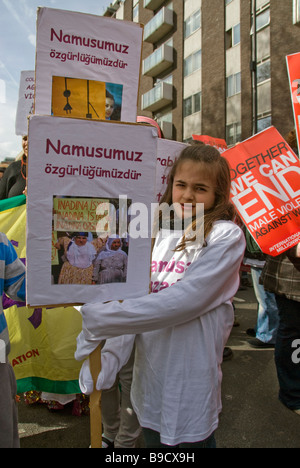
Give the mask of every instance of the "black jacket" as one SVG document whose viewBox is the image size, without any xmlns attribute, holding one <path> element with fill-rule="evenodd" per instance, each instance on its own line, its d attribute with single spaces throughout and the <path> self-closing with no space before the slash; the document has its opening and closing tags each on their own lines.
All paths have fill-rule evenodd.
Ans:
<svg viewBox="0 0 300 468">
<path fill-rule="evenodd" d="M 22 161 L 18 160 L 13 162 L 7 167 L 1 180 L 0 181 L 0 200 L 17 196 L 22 194 L 26 186 L 25 171 L 25 167 L 22 168 Z M 22 175 L 21 170 L 23 173 Z"/>
</svg>

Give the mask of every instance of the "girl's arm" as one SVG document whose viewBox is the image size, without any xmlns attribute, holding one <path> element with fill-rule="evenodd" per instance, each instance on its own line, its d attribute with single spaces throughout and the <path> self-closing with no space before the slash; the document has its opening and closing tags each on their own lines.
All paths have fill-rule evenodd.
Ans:
<svg viewBox="0 0 300 468">
<path fill-rule="evenodd" d="M 121 303 L 115 301 L 105 304 L 87 304 L 82 307 L 83 325 L 83 333 L 86 339 L 100 340 L 127 334 L 138 334 L 182 324 L 192 320 L 213 310 L 221 304 L 232 300 L 239 286 L 239 270 L 245 250 L 245 240 L 242 231 L 232 223 L 218 223 L 208 241 L 208 246 L 203 249 L 198 259 L 191 264 L 183 279 L 172 286 L 159 292 L 139 298 L 125 300 Z"/>
</svg>

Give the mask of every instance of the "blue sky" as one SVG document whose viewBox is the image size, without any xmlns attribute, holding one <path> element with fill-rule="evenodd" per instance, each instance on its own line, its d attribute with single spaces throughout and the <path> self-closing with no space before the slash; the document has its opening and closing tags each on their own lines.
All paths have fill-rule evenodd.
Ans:
<svg viewBox="0 0 300 468">
<path fill-rule="evenodd" d="M 21 150 L 21 136 L 15 135 L 15 121 L 19 89 L 20 73 L 24 70 L 34 70 L 35 66 L 36 17 L 37 8 L 41 6 L 66 10 L 71 10 L 98 15 L 102 15 L 106 8 L 114 0 L 0 0 L 0 162 L 7 157 L 11 158 L 15 158 Z"/>
</svg>

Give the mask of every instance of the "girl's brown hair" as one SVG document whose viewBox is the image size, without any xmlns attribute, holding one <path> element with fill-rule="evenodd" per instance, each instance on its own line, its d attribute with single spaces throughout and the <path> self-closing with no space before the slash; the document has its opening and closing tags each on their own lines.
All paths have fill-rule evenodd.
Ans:
<svg viewBox="0 0 300 468">
<path fill-rule="evenodd" d="M 229 220 L 233 221 L 235 216 L 235 210 L 234 206 L 230 201 L 230 195 L 231 181 L 230 170 L 226 159 L 221 156 L 218 150 L 211 146 L 194 144 L 185 148 L 181 153 L 179 157 L 174 164 L 169 175 L 169 179 L 167 188 L 159 204 L 166 203 L 170 206 L 172 205 L 172 195 L 174 178 L 177 170 L 182 163 L 189 160 L 202 164 L 204 172 L 207 174 L 207 178 L 213 182 L 215 190 L 215 202 L 212 208 L 204 212 L 204 217 L 201 229 L 204 229 L 204 239 L 206 239 L 212 229 L 214 222 L 221 220 Z M 181 243 L 177 246 L 176 250 L 182 250 L 186 247 L 186 242 L 192 242 L 196 239 L 196 235 L 190 238 L 190 232 L 195 232 L 196 226 L 196 221 L 193 221 L 186 231 L 184 235 Z M 161 222 L 161 212 L 159 215 Z"/>
</svg>

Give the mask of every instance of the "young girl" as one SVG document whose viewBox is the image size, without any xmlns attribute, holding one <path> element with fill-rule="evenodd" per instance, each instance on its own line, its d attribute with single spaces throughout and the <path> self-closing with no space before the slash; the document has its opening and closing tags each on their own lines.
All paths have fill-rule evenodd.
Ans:
<svg viewBox="0 0 300 468">
<path fill-rule="evenodd" d="M 136 351 L 131 396 L 133 407 L 143 428 L 146 447 L 215 447 L 214 433 L 218 426 L 218 420 L 221 409 L 221 367 L 223 350 L 232 328 L 234 317 L 232 300 L 239 286 L 239 270 L 245 248 L 244 236 L 239 227 L 233 223 L 234 209 L 229 200 L 231 180 L 227 162 L 213 146 L 196 145 L 185 148 L 172 168 L 167 189 L 162 201 L 169 204 L 177 203 L 176 213 L 183 218 L 192 216 L 194 223 L 197 212 L 196 203 L 204 203 L 204 242 L 198 246 L 197 236 L 183 233 L 180 239 L 176 231 L 170 231 L 167 237 L 164 228 L 158 229 L 152 255 L 152 294 L 140 298 L 105 304 L 88 304 L 82 307 L 83 329 L 77 340 L 76 359 L 80 360 L 88 356 L 101 340 L 107 340 L 102 352 L 102 369 L 97 382 L 97 388 L 104 389 L 111 386 L 118 371 L 129 357 L 134 341 L 136 345 Z M 87 360 L 82 367 L 80 379 L 82 388 L 89 393 L 93 388 Z"/>
</svg>

